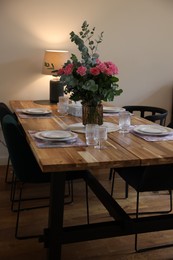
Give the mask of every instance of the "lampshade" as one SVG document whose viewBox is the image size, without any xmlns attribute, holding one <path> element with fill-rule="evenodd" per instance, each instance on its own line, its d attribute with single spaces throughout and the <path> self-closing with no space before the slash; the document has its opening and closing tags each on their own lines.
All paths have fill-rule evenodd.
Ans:
<svg viewBox="0 0 173 260">
<path fill-rule="evenodd" d="M 48 75 L 53 75 L 52 72 L 54 70 L 60 69 L 69 58 L 69 52 L 64 50 L 46 50 L 44 56 L 43 64 L 42 69 L 42 73 Z M 59 102 L 59 96 L 63 96 L 64 94 L 64 85 L 61 85 L 63 84 L 59 82 L 59 77 L 52 76 L 52 77 L 50 80 L 49 100 L 50 103 L 55 103 Z M 46 101 L 46 103 L 44 102 L 46 105 L 47 103 Z"/>
<path fill-rule="evenodd" d="M 69 58 L 69 52 L 64 50 L 46 50 L 44 56 L 43 66 L 42 69 L 42 73 L 48 75 L 52 75 L 52 71 L 58 69 L 60 69 Z"/>
</svg>

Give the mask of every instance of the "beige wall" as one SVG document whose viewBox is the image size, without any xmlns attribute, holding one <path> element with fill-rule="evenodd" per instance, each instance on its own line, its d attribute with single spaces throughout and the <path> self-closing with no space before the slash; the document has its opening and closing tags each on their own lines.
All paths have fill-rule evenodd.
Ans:
<svg viewBox="0 0 173 260">
<path fill-rule="evenodd" d="M 171 110 L 172 102 L 173 70 L 173 35 L 172 31 L 173 19 L 173 0 L 90 0 L 86 1 L 76 0 L 66 0 L 62 1 L 54 0 L 0 0 L 0 89 L 1 101 L 7 103 L 11 99 L 49 99 L 49 76 L 41 75 L 42 60 L 45 49 L 66 49 L 78 55 L 76 46 L 70 42 L 69 34 L 72 30 L 78 32 L 83 21 L 86 19 L 91 26 L 95 26 L 98 33 L 104 30 L 104 39 L 99 48 L 100 56 L 102 60 L 110 60 L 116 63 L 119 68 L 120 87 L 125 91 L 121 96 L 115 99 L 116 105 L 121 106 L 131 104 L 142 104 L 159 106 Z"/>
</svg>

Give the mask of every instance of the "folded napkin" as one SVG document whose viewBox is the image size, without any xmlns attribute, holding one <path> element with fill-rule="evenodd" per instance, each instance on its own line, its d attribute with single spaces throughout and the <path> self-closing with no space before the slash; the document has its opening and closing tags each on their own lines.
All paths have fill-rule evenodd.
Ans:
<svg viewBox="0 0 173 260">
<path fill-rule="evenodd" d="M 147 141 L 154 141 L 152 142 L 157 141 L 167 141 L 171 140 L 169 141 L 173 140 L 173 133 L 168 133 L 167 135 L 161 136 L 145 135 L 134 132 L 132 128 L 130 131 L 130 132 L 135 135 Z"/>
<path fill-rule="evenodd" d="M 16 109 L 16 113 L 17 111 L 20 118 L 49 118 L 54 116 L 51 114 L 44 114 L 46 115 L 42 114 L 44 115 L 39 114 L 41 115 L 37 114 L 28 114 L 22 113 L 22 109 Z"/>
<path fill-rule="evenodd" d="M 86 146 L 86 143 L 83 141 L 78 137 L 74 140 L 74 138 L 71 142 L 71 140 L 67 141 L 61 141 L 61 142 L 59 141 L 43 140 L 35 137 L 35 133 L 39 132 L 38 131 L 28 130 L 29 133 L 35 142 L 37 147 L 42 148 L 52 148 L 59 147 L 57 148 L 64 147 L 71 147 L 82 146 Z"/>
</svg>

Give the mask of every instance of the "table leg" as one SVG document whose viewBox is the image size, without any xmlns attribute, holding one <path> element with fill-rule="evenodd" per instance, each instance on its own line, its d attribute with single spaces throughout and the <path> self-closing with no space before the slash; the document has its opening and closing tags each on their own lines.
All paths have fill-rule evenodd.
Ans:
<svg viewBox="0 0 173 260">
<path fill-rule="evenodd" d="M 64 203 L 65 183 L 65 173 L 60 173 L 56 172 L 58 173 L 52 173 L 51 177 L 50 198 L 49 216 L 48 225 L 48 244 L 47 259 L 52 260 L 60 260 L 61 258 L 61 253 L 62 237 L 63 223 Z"/>
</svg>

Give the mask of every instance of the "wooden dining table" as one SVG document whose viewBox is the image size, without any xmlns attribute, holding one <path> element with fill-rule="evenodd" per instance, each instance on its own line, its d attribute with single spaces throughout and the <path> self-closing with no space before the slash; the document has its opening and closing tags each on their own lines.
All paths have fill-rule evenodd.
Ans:
<svg viewBox="0 0 173 260">
<path fill-rule="evenodd" d="M 25 132 L 28 142 L 43 173 L 44 174 L 51 172 L 50 199 L 48 227 L 44 229 L 44 232 L 40 239 L 47 248 L 47 259 L 61 259 L 61 248 L 62 244 L 119 236 L 141 233 L 160 230 L 173 229 L 173 216 L 170 214 L 167 216 L 142 217 L 138 219 L 130 218 L 117 202 L 110 195 L 103 186 L 92 173 L 93 170 L 101 168 L 116 168 L 133 166 L 156 165 L 173 163 L 173 140 L 169 140 L 147 141 L 132 133 L 123 134 L 118 131 L 113 131 L 109 133 L 105 149 L 96 149 L 92 146 L 86 146 L 84 133 L 77 133 L 82 144 L 74 146 L 56 147 L 49 147 L 39 146 L 31 134 L 37 131 L 50 130 L 67 130 L 69 125 L 81 122 L 81 118 L 68 115 L 61 117 L 57 111 L 57 104 L 40 105 L 30 100 L 12 100 L 9 105 L 16 115 Z M 86 177 L 86 182 L 113 218 L 113 221 L 94 223 L 74 226 L 72 227 L 63 227 L 64 198 L 65 184 L 65 171 L 72 171 L 85 170 L 89 170 L 90 174 Z M 35 116 L 27 116 L 21 113 L 21 109 L 29 108 L 46 108 L 52 111 L 52 115 L 39 117 Z M 131 117 L 131 125 L 136 125 L 153 124 L 152 122 L 133 115 Z M 109 122 L 118 125 L 118 114 L 105 114 L 104 118 L 104 122 Z"/>
</svg>

